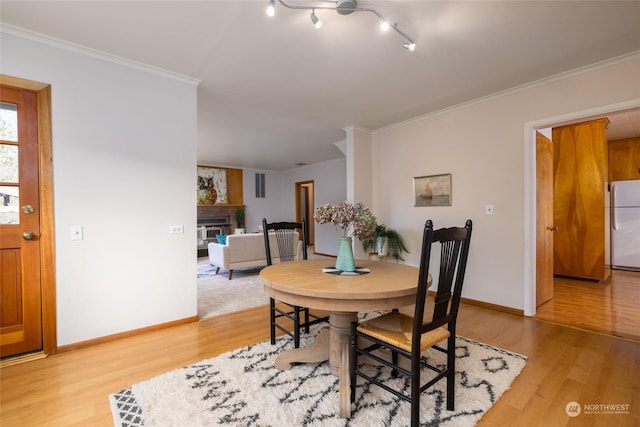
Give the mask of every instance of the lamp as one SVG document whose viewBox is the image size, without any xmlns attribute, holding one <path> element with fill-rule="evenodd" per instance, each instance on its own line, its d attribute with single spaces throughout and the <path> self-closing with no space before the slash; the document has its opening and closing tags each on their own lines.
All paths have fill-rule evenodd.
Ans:
<svg viewBox="0 0 640 427">
<path fill-rule="evenodd" d="M 271 17 L 273 17 L 275 14 L 275 0 L 270 0 L 268 6 L 266 10 L 266 14 Z"/>
<path fill-rule="evenodd" d="M 382 31 L 386 31 L 391 27 L 401 36 L 405 39 L 404 48 L 412 52 L 415 50 L 416 45 L 414 41 L 398 28 L 397 23 L 391 26 L 385 18 L 374 9 L 361 7 L 357 6 L 356 0 L 339 0 L 335 1 L 321 0 L 317 0 L 311 4 L 304 4 L 298 5 L 292 4 L 288 4 L 283 0 L 278 0 L 279 3 L 286 8 L 300 10 L 311 10 L 310 18 L 316 29 L 321 27 L 322 23 L 315 14 L 315 10 L 333 10 L 342 15 L 347 15 L 356 12 L 370 12 L 377 16 L 381 21 L 380 27 Z M 266 11 L 267 15 L 271 17 L 275 15 L 275 0 L 269 0 L 268 6 Z M 327 4 L 335 3 L 335 6 L 327 6 Z"/>
<path fill-rule="evenodd" d="M 314 25 L 315 28 L 317 29 L 321 28 L 322 24 L 322 21 L 319 20 L 315 14 L 315 10 L 312 10 L 311 14 L 310 15 L 311 20 Z"/>
</svg>

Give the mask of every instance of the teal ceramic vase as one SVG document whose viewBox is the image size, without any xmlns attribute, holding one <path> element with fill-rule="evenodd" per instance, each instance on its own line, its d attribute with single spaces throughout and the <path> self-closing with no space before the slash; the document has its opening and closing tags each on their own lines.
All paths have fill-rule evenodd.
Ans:
<svg viewBox="0 0 640 427">
<path fill-rule="evenodd" d="M 339 246 L 335 267 L 337 269 L 343 271 L 352 272 L 356 271 L 355 261 L 353 253 L 352 242 L 351 237 L 340 237 Z"/>
</svg>

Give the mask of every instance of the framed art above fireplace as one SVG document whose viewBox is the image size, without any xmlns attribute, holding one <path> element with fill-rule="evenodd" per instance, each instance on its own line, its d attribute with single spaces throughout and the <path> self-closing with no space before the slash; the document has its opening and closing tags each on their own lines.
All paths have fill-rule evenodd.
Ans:
<svg viewBox="0 0 640 427">
<path fill-rule="evenodd" d="M 223 168 L 218 168 L 207 166 L 198 165 L 197 170 L 197 204 L 202 205 L 228 204 L 227 170 Z"/>
</svg>

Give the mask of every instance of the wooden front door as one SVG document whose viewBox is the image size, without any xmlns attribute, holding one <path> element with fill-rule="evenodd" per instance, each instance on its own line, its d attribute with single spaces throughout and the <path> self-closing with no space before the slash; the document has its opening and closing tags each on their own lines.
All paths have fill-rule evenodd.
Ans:
<svg viewBox="0 0 640 427">
<path fill-rule="evenodd" d="M 546 137 L 536 131 L 536 307 L 553 298 L 554 293 L 553 284 L 553 232 L 555 228 L 553 224 L 553 149 L 552 142 Z"/>
<path fill-rule="evenodd" d="M 40 218 L 37 97 L 36 92 L 2 86 L 0 92 L 0 205 L 0 356 L 4 357 L 43 349 L 42 320 L 42 299 L 40 253 Z"/>
<path fill-rule="evenodd" d="M 554 225 L 558 228 L 554 235 L 554 274 L 599 281 L 605 279 L 605 184 L 607 177 L 607 146 L 606 131 L 607 119 L 599 119 L 581 123 L 554 128 L 552 129 L 554 172 Z"/>
</svg>

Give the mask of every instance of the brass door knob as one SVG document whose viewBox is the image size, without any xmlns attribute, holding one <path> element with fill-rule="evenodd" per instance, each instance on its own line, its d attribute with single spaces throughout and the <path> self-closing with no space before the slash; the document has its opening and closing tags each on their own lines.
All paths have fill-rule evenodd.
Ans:
<svg viewBox="0 0 640 427">
<path fill-rule="evenodd" d="M 22 209 L 23 213 L 28 214 L 32 214 L 34 211 L 34 209 L 32 205 L 25 205 L 21 207 L 23 208 Z"/>
<path fill-rule="evenodd" d="M 35 236 L 35 234 L 34 233 L 30 231 L 27 231 L 23 233 L 23 238 L 26 240 L 34 240 Z"/>
</svg>

